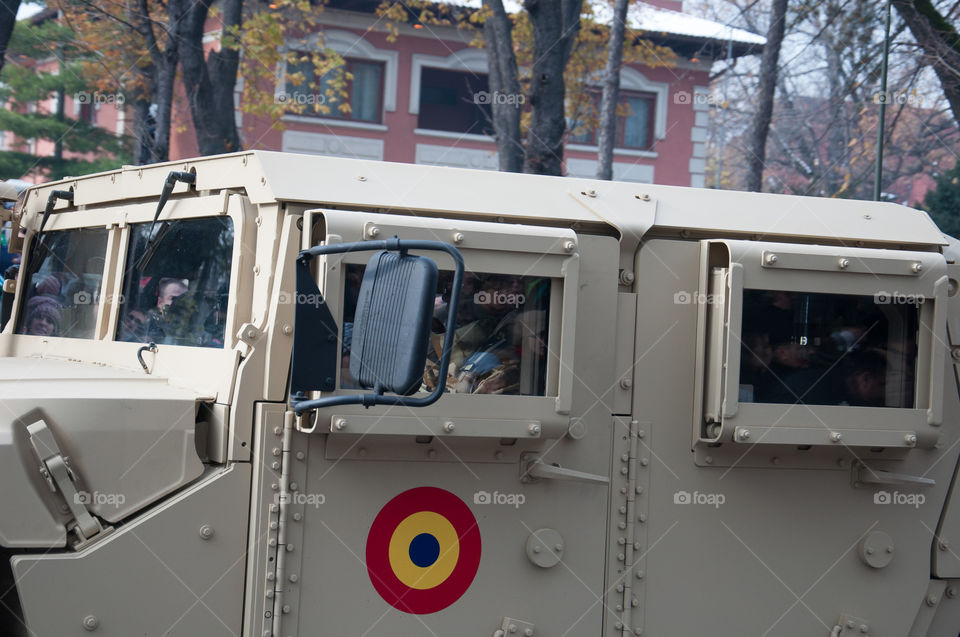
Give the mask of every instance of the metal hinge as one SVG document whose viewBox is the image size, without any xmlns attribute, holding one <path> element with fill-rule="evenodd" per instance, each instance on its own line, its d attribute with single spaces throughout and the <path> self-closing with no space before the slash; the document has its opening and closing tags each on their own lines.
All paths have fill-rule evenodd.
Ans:
<svg viewBox="0 0 960 637">
<path fill-rule="evenodd" d="M 272 616 L 272 636 L 280 636 L 282 618 L 284 611 L 284 597 L 286 566 L 286 551 L 288 524 L 288 508 L 291 501 L 289 483 L 291 438 L 293 429 L 294 413 L 288 410 L 284 415 L 281 447 L 279 457 L 280 467 L 277 493 L 273 509 L 277 513 L 276 522 L 276 558 L 273 562 L 273 570 L 268 576 L 268 598 L 272 598 L 273 605 Z"/>
<path fill-rule="evenodd" d="M 60 494 L 74 520 L 68 525 L 68 531 L 73 531 L 79 539 L 72 546 L 78 550 L 95 538 L 112 531 L 112 527 L 104 527 L 94 515 L 86 508 L 90 498 L 82 497 L 78 484 L 77 475 L 70 465 L 69 458 L 63 455 L 51 431 L 43 420 L 39 420 L 27 427 L 30 441 L 36 455 L 40 462 L 39 470 L 51 491 Z"/>
<path fill-rule="evenodd" d="M 617 446 L 619 476 L 614 487 L 620 494 L 616 530 L 614 534 L 616 545 L 612 547 L 621 574 L 608 586 L 617 591 L 614 606 L 619 618 L 613 626 L 613 633 L 623 636 L 641 634 L 644 617 L 642 581 L 644 577 L 643 565 L 646 540 L 646 515 L 645 511 L 647 478 L 647 443 L 644 439 L 649 433 L 649 426 L 628 417 L 614 416 L 614 427 L 621 431 L 627 428 L 627 436 L 616 436 L 625 440 Z"/>
</svg>

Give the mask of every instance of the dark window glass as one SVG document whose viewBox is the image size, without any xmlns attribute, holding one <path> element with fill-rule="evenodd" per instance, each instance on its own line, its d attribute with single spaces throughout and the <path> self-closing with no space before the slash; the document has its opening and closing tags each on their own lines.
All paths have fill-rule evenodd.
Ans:
<svg viewBox="0 0 960 637">
<path fill-rule="evenodd" d="M 108 231 L 102 228 L 80 229 L 46 232 L 39 238 L 34 238 L 27 271 L 19 274 L 26 277 L 24 302 L 20 309 L 17 334 L 82 338 L 93 338 L 99 306 Z"/>
<path fill-rule="evenodd" d="M 655 96 L 651 94 L 625 92 L 621 91 L 618 110 L 624 114 L 617 116 L 616 137 L 616 147 L 637 150 L 650 150 L 653 146 L 653 127 L 655 107 Z M 596 128 L 586 126 L 575 121 L 571 126 L 567 142 L 594 145 L 598 143 Z M 592 98 L 596 109 L 599 113 L 599 94 L 594 94 Z"/>
<path fill-rule="evenodd" d="M 546 389 L 547 342 L 551 280 L 543 277 L 503 275 L 466 272 L 463 285 L 451 361 L 447 374 L 447 391 L 460 393 L 544 396 Z M 448 300 L 453 276 L 452 272 L 442 270 L 438 283 L 433 324 L 422 389 L 431 392 L 438 380 L 438 364 L 447 327 Z M 356 388 L 349 373 L 350 344 L 356 303 L 365 266 L 351 263 L 347 266 L 344 299 L 343 344 L 341 367 L 341 387 Z"/>
<path fill-rule="evenodd" d="M 915 382 L 920 299 L 910 296 L 887 295 L 865 296 L 744 289 L 739 402 L 913 408 L 915 403 Z"/>
<path fill-rule="evenodd" d="M 417 128 L 462 133 L 492 135 L 491 112 L 487 74 L 453 71 L 431 68 L 422 68 L 421 75 L 420 102 Z"/>
<path fill-rule="evenodd" d="M 384 65 L 380 62 L 347 58 L 344 65 L 317 78 L 314 65 L 310 60 L 288 64 L 287 74 L 301 73 L 304 79 L 299 85 L 287 79 L 285 99 L 289 101 L 292 113 L 375 123 L 381 123 L 382 94 Z M 346 99 L 335 88 L 348 71 L 353 78 L 345 81 Z M 350 105 L 350 112 L 344 112 L 340 107 L 346 100 Z M 319 109 L 320 105 L 325 105 L 330 110 L 325 113 Z"/>
<path fill-rule="evenodd" d="M 234 238 L 233 222 L 228 216 L 175 220 L 157 224 L 151 235 L 151 223 L 133 224 L 121 300 L 117 340 L 160 344 L 223 348 L 224 340 Z"/>
</svg>

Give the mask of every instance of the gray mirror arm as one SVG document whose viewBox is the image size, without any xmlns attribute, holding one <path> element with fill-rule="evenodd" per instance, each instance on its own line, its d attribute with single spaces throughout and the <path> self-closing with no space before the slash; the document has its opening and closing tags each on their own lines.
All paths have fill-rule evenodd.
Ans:
<svg viewBox="0 0 960 637">
<path fill-rule="evenodd" d="M 299 415 L 307 411 L 334 406 L 353 404 L 360 404 L 368 408 L 375 405 L 387 405 L 417 407 L 427 406 L 437 401 L 444 392 L 446 384 L 446 371 L 449 366 L 455 332 L 456 320 L 464 271 L 464 262 L 459 250 L 453 246 L 439 241 L 417 240 L 401 240 L 395 237 L 387 240 L 355 242 L 327 245 L 315 246 L 300 252 L 298 260 L 306 262 L 316 256 L 353 252 L 381 250 L 405 252 L 409 250 L 429 250 L 446 252 L 453 258 L 455 265 L 447 322 L 448 328 L 445 333 L 441 356 L 437 385 L 429 395 L 420 398 L 394 395 L 385 395 L 378 392 L 339 396 L 333 396 L 310 400 L 297 400 L 291 396 L 291 402 L 294 412 Z"/>
</svg>

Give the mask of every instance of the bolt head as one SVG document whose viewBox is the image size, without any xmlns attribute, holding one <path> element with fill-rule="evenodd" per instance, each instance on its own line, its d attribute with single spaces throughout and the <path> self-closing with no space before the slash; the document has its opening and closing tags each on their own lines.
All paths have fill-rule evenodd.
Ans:
<svg viewBox="0 0 960 637">
<path fill-rule="evenodd" d="M 746 429 L 740 429 L 737 435 L 738 439 L 742 441 L 747 440 L 750 438 L 750 431 Z"/>
<path fill-rule="evenodd" d="M 849 259 L 844 258 L 840 258 L 838 262 L 838 265 L 840 269 L 846 269 L 849 265 L 850 264 Z"/>
<path fill-rule="evenodd" d="M 534 423 L 529 425 L 528 431 L 531 436 L 538 436 L 541 432 L 541 425 Z"/>
<path fill-rule="evenodd" d="M 905 442 L 909 445 L 913 445 L 917 444 L 917 436 L 914 434 L 907 434 L 905 437 Z"/>
<path fill-rule="evenodd" d="M 446 433 L 451 433 L 455 430 L 455 426 L 454 422 L 450 421 L 448 421 L 444 423 L 443 427 L 443 431 Z"/>
<path fill-rule="evenodd" d="M 377 237 L 380 233 L 380 229 L 379 228 L 375 226 L 371 226 L 367 231 L 367 236 L 372 239 Z"/>
<path fill-rule="evenodd" d="M 564 250 L 568 252 L 572 252 L 576 249 L 576 245 L 574 241 L 571 241 L 567 240 L 563 245 Z"/>
<path fill-rule="evenodd" d="M 83 618 L 82 623 L 83 628 L 88 631 L 93 631 L 97 629 L 99 625 L 99 619 L 94 615 L 88 615 Z"/>
<path fill-rule="evenodd" d="M 207 540 L 211 539 L 214 535 L 214 530 L 212 526 L 206 524 L 200 527 L 199 533 L 202 539 Z"/>
<path fill-rule="evenodd" d="M 838 443 L 842 441 L 843 437 L 841 433 L 839 432 L 831 432 L 830 437 L 831 442 Z"/>
<path fill-rule="evenodd" d="M 920 273 L 923 269 L 923 264 L 920 262 L 916 262 L 912 264 L 911 269 L 914 273 Z"/>
<path fill-rule="evenodd" d="M 778 256 L 772 253 L 767 255 L 765 260 L 766 264 L 771 265 L 775 264 L 778 260 Z"/>
<path fill-rule="evenodd" d="M 465 237 L 462 233 L 458 232 L 457 232 L 453 234 L 453 241 L 458 244 L 463 242 Z"/>
</svg>

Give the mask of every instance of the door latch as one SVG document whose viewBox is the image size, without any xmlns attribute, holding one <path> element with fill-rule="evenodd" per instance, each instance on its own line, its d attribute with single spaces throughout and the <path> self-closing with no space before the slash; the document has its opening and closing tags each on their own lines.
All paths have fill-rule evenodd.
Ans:
<svg viewBox="0 0 960 637">
<path fill-rule="evenodd" d="M 63 455 L 51 431 L 42 419 L 27 427 L 31 445 L 40 463 L 39 470 L 51 492 L 60 494 L 73 518 L 73 524 L 68 526 L 68 530 L 73 530 L 79 539 L 73 548 L 79 548 L 89 542 L 93 537 L 113 530 L 112 527 L 103 527 L 87 508 L 87 504 L 77 487 L 78 477 L 70 465 L 68 457 Z"/>
<path fill-rule="evenodd" d="M 609 484 L 609 476 L 589 473 L 561 467 L 556 464 L 547 464 L 538 454 L 525 454 L 521 459 L 521 482 L 530 482 L 537 479 L 565 480 L 599 484 Z"/>
<path fill-rule="evenodd" d="M 935 486 L 936 482 L 934 479 L 907 474 L 893 472 L 871 468 L 861 462 L 854 465 L 854 485 L 857 486 L 864 484 L 887 485 L 902 485 L 922 487 L 930 487 Z"/>
</svg>

